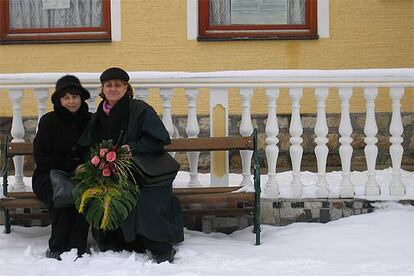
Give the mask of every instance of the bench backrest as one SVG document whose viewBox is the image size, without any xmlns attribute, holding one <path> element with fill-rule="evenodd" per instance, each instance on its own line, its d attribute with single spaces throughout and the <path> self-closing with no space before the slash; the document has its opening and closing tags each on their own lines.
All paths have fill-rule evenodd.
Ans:
<svg viewBox="0 0 414 276">
<path fill-rule="evenodd" d="M 189 151 L 211 151 L 234 150 L 254 150 L 254 142 L 253 137 L 211 137 L 209 138 L 182 138 L 172 139 L 170 144 L 165 146 L 165 150 L 170 152 Z M 22 155 L 33 155 L 33 144 L 25 142 L 23 143 L 8 143 L 6 151 L 6 157 L 12 157 Z"/>
<path fill-rule="evenodd" d="M 22 155 L 33 155 L 33 145 L 34 144 L 25 142 L 26 143 L 11 143 L 13 142 L 6 144 L 7 148 L 6 153 L 6 157 L 12 157 Z"/>
</svg>

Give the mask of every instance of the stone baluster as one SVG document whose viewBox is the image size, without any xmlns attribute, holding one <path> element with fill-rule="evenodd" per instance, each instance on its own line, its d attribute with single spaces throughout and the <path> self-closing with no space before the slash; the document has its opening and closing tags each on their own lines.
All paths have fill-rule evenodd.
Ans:
<svg viewBox="0 0 414 276">
<path fill-rule="evenodd" d="M 240 134 L 244 137 L 251 136 L 253 132 L 253 128 L 251 118 L 251 113 L 250 106 L 251 108 L 250 100 L 253 94 L 253 88 L 241 88 L 240 93 L 242 100 L 242 115 L 241 122 L 239 130 Z M 251 162 L 253 151 L 249 150 L 240 150 L 241 157 L 242 163 L 242 178 L 241 186 L 252 185 L 251 174 Z"/>
<path fill-rule="evenodd" d="M 277 100 L 279 96 L 279 88 L 268 88 L 266 92 L 268 99 L 268 116 L 265 130 L 266 136 L 266 146 L 265 150 L 268 167 L 268 180 L 265 186 L 264 191 L 267 197 L 273 198 L 277 198 L 279 195 L 279 189 L 278 184 L 276 178 L 276 168 L 279 151 L 278 145 L 279 139 L 278 140 L 279 128 L 277 118 Z"/>
<path fill-rule="evenodd" d="M 89 112 L 94 113 L 96 112 L 97 108 L 96 101 L 99 94 L 101 90 L 100 86 L 99 88 L 89 88 L 88 90 L 90 94 L 90 98 L 87 101 L 88 106 L 89 108 Z"/>
<path fill-rule="evenodd" d="M 318 190 L 317 194 L 318 198 L 324 198 L 328 197 L 327 183 L 326 176 L 326 165 L 328 152 L 329 150 L 326 144 L 329 141 L 327 137 L 328 132 L 328 128 L 326 118 L 326 106 L 325 102 L 329 92 L 327 87 L 319 87 L 315 89 L 315 95 L 317 99 L 317 119 L 314 131 L 316 136 L 314 140 L 316 144 L 315 153 L 317 161 L 318 173 Z"/>
<path fill-rule="evenodd" d="M 38 88 L 34 89 L 34 94 L 38 102 L 38 118 L 37 122 L 36 131 L 37 132 L 40 119 L 46 112 L 46 103 L 49 97 L 49 92 L 47 88 Z"/>
<path fill-rule="evenodd" d="M 376 144 L 378 140 L 376 137 L 378 130 L 375 117 L 375 99 L 378 94 L 378 87 L 370 87 L 365 89 L 364 95 L 366 102 L 366 118 L 365 122 L 364 131 L 366 138 L 363 140 L 366 144 L 364 150 L 367 166 L 368 175 L 368 179 L 365 187 L 365 191 L 367 196 L 371 196 L 380 195 L 379 186 L 376 181 L 375 176 L 376 162 L 378 151 Z"/>
<path fill-rule="evenodd" d="M 196 100 L 198 96 L 198 89 L 187 89 L 185 94 L 187 98 L 188 102 L 188 117 L 187 122 L 186 131 L 188 138 L 196 138 L 199 133 L 199 127 L 197 117 L 196 104 Z M 189 174 L 190 176 L 189 186 L 196 186 L 200 185 L 198 178 L 198 168 L 199 156 L 200 152 L 188 152 L 187 154 L 189 162 L 190 172 Z"/>
<path fill-rule="evenodd" d="M 340 195 L 341 198 L 352 198 L 354 195 L 354 186 L 351 180 L 351 161 L 353 150 L 351 144 L 353 140 L 351 137 L 353 131 L 350 116 L 350 105 L 349 101 L 352 96 L 353 92 L 351 87 L 339 87 L 339 94 L 341 101 L 341 116 L 339 130 L 340 135 L 339 142 L 342 144 L 339 148 L 339 152 L 341 160 L 342 171 L 342 175 Z"/>
<path fill-rule="evenodd" d="M 173 89 L 171 88 L 160 88 L 160 97 L 162 98 L 163 102 L 163 110 L 162 121 L 169 134 L 170 138 L 173 138 L 175 128 L 172 120 L 171 107 L 171 99 L 173 95 Z M 170 155 L 174 157 L 176 153 L 174 152 L 170 152 Z"/>
<path fill-rule="evenodd" d="M 21 108 L 21 104 L 23 97 L 23 89 L 9 89 L 9 98 L 12 102 L 13 110 L 13 115 L 11 131 L 11 135 L 13 138 L 11 142 L 16 143 L 20 143 L 24 142 L 24 138 L 25 132 L 22 117 Z M 15 182 L 12 188 L 13 191 L 25 191 L 25 185 L 23 181 L 23 174 L 24 156 L 14 156 L 13 159 L 15 171 Z"/>
<path fill-rule="evenodd" d="M 147 88 L 135 88 L 135 98 L 146 102 L 149 94 L 149 92 Z"/>
<path fill-rule="evenodd" d="M 291 100 L 291 104 L 292 114 L 289 132 L 291 136 L 290 141 L 291 145 L 289 150 L 292 162 L 292 173 L 293 179 L 291 185 L 291 194 L 293 198 L 300 198 L 302 193 L 302 183 L 301 179 L 300 174 L 301 161 L 303 152 L 303 148 L 300 144 L 304 141 L 301 137 L 303 130 L 301 122 L 300 109 L 300 100 L 303 95 L 303 88 L 294 87 L 289 89 L 289 93 Z"/>
<path fill-rule="evenodd" d="M 171 88 L 161 88 L 160 91 L 160 97 L 162 98 L 163 102 L 163 110 L 162 121 L 167 130 L 169 134 L 170 138 L 172 138 L 174 133 L 174 126 L 172 121 L 171 106 L 171 99 L 173 95 L 173 89 Z"/>
<path fill-rule="evenodd" d="M 401 181 L 401 162 L 404 149 L 401 145 L 403 139 L 401 136 L 403 132 L 403 127 L 401 117 L 400 103 L 401 99 L 404 95 L 404 87 L 390 87 L 390 96 L 392 99 L 392 117 L 390 127 L 390 133 L 392 136 L 390 139 L 391 144 L 390 149 L 390 153 L 392 161 L 393 178 L 390 187 L 390 194 L 396 196 L 405 195 L 405 189 L 403 184 Z"/>
</svg>

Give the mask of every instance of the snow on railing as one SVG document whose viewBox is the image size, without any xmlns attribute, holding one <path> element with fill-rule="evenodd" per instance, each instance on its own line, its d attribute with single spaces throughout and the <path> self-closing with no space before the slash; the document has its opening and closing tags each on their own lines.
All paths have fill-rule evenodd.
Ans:
<svg viewBox="0 0 414 276">
<path fill-rule="evenodd" d="M 197 114 L 197 99 L 201 88 L 209 89 L 210 97 L 210 134 L 212 131 L 214 122 L 211 118 L 216 106 L 224 107 L 225 134 L 229 133 L 227 124 L 229 88 L 239 88 L 242 103 L 239 133 L 243 136 L 250 136 L 253 132 L 251 113 L 251 100 L 256 88 L 265 89 L 268 100 L 268 114 L 265 132 L 266 136 L 266 146 L 265 150 L 268 167 L 268 175 L 264 190 L 266 196 L 276 198 L 281 196 L 276 176 L 276 167 L 279 150 L 279 129 L 277 121 L 277 105 L 280 88 L 289 89 L 292 116 L 289 129 L 290 139 L 290 156 L 292 163 L 292 177 L 289 197 L 296 198 L 303 197 L 303 183 L 301 177 L 301 166 L 303 147 L 300 101 L 305 88 L 313 88 L 317 100 L 315 134 L 315 150 L 318 172 L 316 184 L 317 192 L 316 197 L 323 198 L 332 197 L 326 177 L 328 130 L 325 107 L 330 88 L 338 88 L 341 105 L 341 116 L 339 128 L 340 144 L 339 152 L 342 166 L 342 177 L 339 196 L 345 198 L 353 197 L 355 187 L 351 180 L 352 134 L 352 126 L 350 116 L 350 101 L 354 87 L 363 88 L 366 107 L 366 117 L 364 131 L 366 137 L 364 150 L 367 166 L 367 180 L 365 187 L 365 196 L 375 196 L 381 193 L 380 188 L 375 178 L 375 170 L 378 151 L 376 134 L 378 130 L 375 118 L 375 102 L 379 87 L 387 87 L 392 101 L 392 116 L 390 128 L 391 142 L 390 152 L 393 171 L 389 194 L 395 196 L 405 196 L 406 190 L 401 180 L 401 161 L 404 149 L 401 145 L 403 130 L 401 116 L 400 103 L 405 88 L 414 86 L 414 69 L 362 69 L 358 70 L 304 70 L 238 71 L 193 73 L 183 72 L 129 72 L 136 97 L 143 100 L 148 100 L 149 90 L 157 88 L 163 104 L 163 121 L 171 137 L 175 136 L 176 128 L 173 124 L 171 102 L 173 98 L 173 89 L 184 89 L 187 102 L 188 113 L 186 131 L 187 137 L 198 137 L 200 129 Z M 21 105 L 24 89 L 33 89 L 38 105 L 38 115 L 39 119 L 46 111 L 46 102 L 49 98 L 49 89 L 53 88 L 56 81 L 63 73 L 29 73 L 25 74 L 0 74 L 0 90 L 7 91 L 13 106 L 13 116 L 11 134 L 14 142 L 23 142 L 25 132 L 22 118 Z M 83 84 L 91 93 L 91 97 L 88 101 L 90 111 L 94 112 L 96 108 L 95 104 L 100 90 L 99 73 L 69 73 L 78 76 Z M 189 178 L 188 186 L 199 186 L 198 174 L 199 152 L 188 152 Z M 242 165 L 242 186 L 252 186 L 250 167 L 252 155 L 252 151 L 241 151 Z M 23 157 L 14 157 L 15 173 L 14 190 L 24 190 L 23 175 Z M 228 185 L 228 155 L 225 155 L 225 176 L 217 175 L 211 170 L 212 183 Z"/>
</svg>

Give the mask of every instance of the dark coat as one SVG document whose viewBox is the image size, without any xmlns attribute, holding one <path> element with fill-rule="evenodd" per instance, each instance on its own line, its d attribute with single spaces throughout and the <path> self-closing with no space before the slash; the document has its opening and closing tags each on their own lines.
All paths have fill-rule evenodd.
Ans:
<svg viewBox="0 0 414 276">
<path fill-rule="evenodd" d="M 74 148 L 87 124 L 91 115 L 88 111 L 88 107 L 86 103 L 82 102 L 81 106 L 76 114 L 72 114 L 65 108 L 59 105 L 54 105 L 54 111 L 48 113 L 42 116 L 39 122 L 38 130 L 33 142 L 34 148 L 34 159 L 36 166 L 32 179 L 32 187 L 34 192 L 38 198 L 48 203 L 52 202 L 52 193 L 49 174 L 51 169 L 59 169 L 68 172 L 72 172 L 82 162 Z"/>
<path fill-rule="evenodd" d="M 79 143 L 82 147 L 92 146 L 103 140 L 111 139 L 117 142 L 121 131 L 127 130 L 122 144 L 128 144 L 133 155 L 137 155 L 141 153 L 158 153 L 164 151 L 163 146 L 170 143 L 169 135 L 162 122 L 153 108 L 145 102 L 136 99 L 132 100 L 129 95 L 125 95 L 111 110 L 109 116 L 104 113 L 101 102 L 96 113 L 90 123 L 87 130 L 82 137 Z M 122 232 L 126 241 L 131 242 L 139 235 L 151 240 L 165 242 L 179 242 L 184 240 L 182 217 L 181 211 L 178 200 L 172 193 L 172 180 L 161 187 L 149 189 L 140 188 L 140 192 L 136 207 L 121 226 Z"/>
</svg>

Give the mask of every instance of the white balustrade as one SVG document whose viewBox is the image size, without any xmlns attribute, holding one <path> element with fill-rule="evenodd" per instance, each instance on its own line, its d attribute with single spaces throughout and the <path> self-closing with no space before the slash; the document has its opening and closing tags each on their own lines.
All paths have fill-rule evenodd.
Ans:
<svg viewBox="0 0 414 276">
<path fill-rule="evenodd" d="M 353 150 L 351 144 L 353 140 L 351 137 L 353 131 L 350 116 L 350 105 L 349 101 L 352 96 L 353 92 L 351 87 L 340 87 L 339 90 L 339 94 L 341 101 L 341 116 L 339 130 L 340 135 L 339 142 L 342 144 L 339 148 L 339 152 L 341 160 L 342 172 L 342 176 L 340 196 L 342 198 L 350 198 L 354 196 L 354 186 L 351 180 L 351 161 Z"/>
<path fill-rule="evenodd" d="M 38 119 L 36 128 L 36 132 L 37 132 L 40 119 L 46 112 L 46 103 L 49 97 L 49 92 L 47 88 L 36 88 L 38 89 L 34 89 L 34 94 L 38 102 Z"/>
<path fill-rule="evenodd" d="M 293 198 L 300 198 L 302 194 L 302 183 L 300 173 L 301 161 L 303 152 L 303 148 L 300 144 L 304 141 L 301 137 L 303 130 L 301 122 L 300 109 L 300 100 L 303 95 L 303 88 L 295 87 L 289 89 L 289 95 L 291 99 L 291 104 L 292 114 L 289 132 L 291 136 L 290 141 L 291 145 L 289 150 L 292 163 L 292 173 L 291 194 Z"/>
<path fill-rule="evenodd" d="M 162 98 L 163 102 L 163 110 L 162 121 L 167 130 L 169 134 L 170 138 L 172 138 L 174 133 L 174 126 L 172 121 L 171 106 L 171 99 L 173 95 L 173 89 L 169 88 L 161 88 L 160 91 L 160 97 Z"/>
<path fill-rule="evenodd" d="M 187 89 L 185 93 L 188 100 L 188 117 L 187 122 L 186 131 L 188 138 L 196 138 L 199 133 L 199 127 L 197 117 L 196 104 L 196 100 L 198 96 L 198 89 Z M 199 156 L 200 152 L 188 152 L 187 154 L 189 162 L 190 172 L 189 174 L 190 176 L 189 186 L 196 186 L 200 185 L 198 178 L 198 166 Z"/>
<path fill-rule="evenodd" d="M 87 101 L 89 112 L 93 113 L 96 112 L 97 108 L 97 103 L 96 105 L 97 98 L 101 90 L 100 88 L 89 88 L 88 90 L 90 94 L 90 98 Z"/>
<path fill-rule="evenodd" d="M 160 91 L 160 97 L 162 98 L 163 102 L 163 110 L 162 121 L 169 134 L 170 138 L 173 138 L 174 136 L 175 131 L 175 127 L 172 120 L 171 107 L 171 99 L 173 95 L 173 89 L 169 88 L 161 88 Z M 170 155 L 174 157 L 176 153 L 174 152 L 170 152 Z"/>
<path fill-rule="evenodd" d="M 269 88 L 265 91 L 268 98 L 268 114 L 266 126 L 265 130 L 266 136 L 266 146 L 265 150 L 268 167 L 268 179 L 265 186 L 264 191 L 267 197 L 273 198 L 277 198 L 279 195 L 279 189 L 278 184 L 276 178 L 276 169 L 279 152 L 278 142 L 279 142 L 278 136 L 279 132 L 279 128 L 277 118 L 277 100 L 279 96 L 279 88 Z"/>
<path fill-rule="evenodd" d="M 378 88 L 374 87 L 365 88 L 364 96 L 366 101 L 366 118 L 365 122 L 364 131 L 366 138 L 363 140 L 366 144 L 364 151 L 366 159 L 367 167 L 368 179 L 366 183 L 365 190 L 367 196 L 372 196 L 379 195 L 380 192 L 378 183 L 376 181 L 375 177 L 376 173 L 375 171 L 377 155 L 378 155 L 378 148 L 376 145 L 378 139 L 375 137 L 378 131 L 375 116 L 375 99 L 378 94 Z"/>
<path fill-rule="evenodd" d="M 390 139 L 391 144 L 390 149 L 390 153 L 392 161 L 393 177 L 392 182 L 390 186 L 390 194 L 396 196 L 400 196 L 405 194 L 405 189 L 402 183 L 401 178 L 401 164 L 403 152 L 403 148 L 400 144 L 403 142 L 403 138 L 401 136 L 403 132 L 403 127 L 401 117 L 400 103 L 401 99 L 404 95 L 404 87 L 391 87 L 390 92 L 390 96 L 392 99 L 392 117 L 390 127 L 390 133 L 392 136 Z"/>
<path fill-rule="evenodd" d="M 181 73 L 171 72 L 154 73 L 142 72 L 131 72 L 131 83 L 135 91 L 135 98 L 148 102 L 151 89 L 159 89 L 163 111 L 162 120 L 170 136 L 174 138 L 179 136 L 172 119 L 172 98 L 174 89 L 184 89 L 188 104 L 188 112 L 186 132 L 189 139 L 198 137 L 200 131 L 197 116 L 197 101 L 200 87 L 210 89 L 210 135 L 227 136 L 229 131 L 228 113 L 233 107 L 229 103 L 229 88 L 240 89 L 241 107 L 235 107 L 242 112 L 239 133 L 243 136 L 250 136 L 253 132 L 251 104 L 255 88 L 265 88 L 267 99 L 267 115 L 265 149 L 268 173 L 264 189 L 264 196 L 277 199 L 280 195 L 296 198 L 310 195 L 322 198 L 339 196 L 343 198 L 354 198 L 354 185 L 365 183 L 353 183 L 351 176 L 352 145 L 351 100 L 354 87 L 362 88 L 366 104 L 364 151 L 367 165 L 367 181 L 365 185 L 365 193 L 357 195 L 372 198 L 387 196 L 386 191 L 381 191 L 375 177 L 376 160 L 378 155 L 377 136 L 378 130 L 375 115 L 375 103 L 378 93 L 378 87 L 390 88 L 389 95 L 392 101 L 392 117 L 389 129 L 391 145 L 389 149 L 392 162 L 392 178 L 386 186 L 393 198 L 407 198 L 409 189 L 404 186 L 401 167 L 404 150 L 403 145 L 404 131 L 401 114 L 401 103 L 404 96 L 404 89 L 414 87 L 414 69 L 364 69 L 359 70 L 279 70 L 262 72 L 236 71 L 230 73 L 226 72 Z M 8 91 L 13 113 L 11 135 L 14 143 L 24 142 L 25 131 L 22 118 L 22 110 L 23 90 L 28 89 L 34 90 L 39 120 L 46 111 L 47 101 L 50 100 L 48 90 L 62 74 L 60 73 L 40 73 L 38 74 L 0 74 L 0 91 Z M 315 153 L 318 172 L 317 187 L 307 187 L 306 193 L 302 193 L 303 185 L 300 172 L 303 152 L 302 140 L 301 103 L 304 88 L 314 90 L 318 106 L 310 113 L 316 113 L 317 118 L 315 128 Z M 338 188 L 327 182 L 326 172 L 328 151 L 327 147 L 329 130 L 327 124 L 326 105 L 330 87 L 338 89 L 341 109 L 339 129 L 339 153 L 342 169 L 342 180 Z M 289 156 L 292 163 L 292 183 L 281 183 L 276 180 L 277 163 L 281 146 L 278 119 L 280 106 L 285 106 L 289 98 L 291 102 L 291 119 L 289 129 L 290 139 Z M 211 183 L 220 186 L 228 185 L 229 161 L 228 152 L 224 155 L 211 155 Z M 99 73 L 75 73 L 90 92 L 91 98 L 87 101 L 91 112 L 96 112 L 96 101 L 100 90 Z M 242 186 L 252 186 L 251 166 L 252 151 L 240 151 L 242 166 Z M 198 170 L 199 152 L 187 152 L 190 170 L 188 186 L 200 186 Z M 23 174 L 24 156 L 13 157 L 15 172 L 15 184 L 11 186 L 11 190 L 24 191 Z M 279 95 L 279 88 L 289 88 L 289 97 L 281 99 Z M 214 122 L 219 122 L 220 126 L 214 126 Z M 258 108 L 263 112 L 264 105 Z M 261 97 L 258 102 L 263 103 Z"/>
<path fill-rule="evenodd" d="M 327 189 L 326 170 L 326 164 L 328 152 L 327 142 L 329 141 L 327 137 L 328 132 L 328 128 L 326 118 L 325 102 L 329 92 L 327 87 L 319 87 L 315 89 L 315 95 L 317 99 L 317 120 L 314 131 L 317 137 L 314 140 L 317 145 L 315 148 L 315 153 L 317 161 L 318 173 L 318 190 L 317 197 L 322 198 L 328 197 L 329 193 Z"/>
<path fill-rule="evenodd" d="M 240 95 L 242 99 L 242 115 L 241 122 L 239 130 L 240 134 L 244 137 L 251 136 L 253 132 L 253 128 L 251 119 L 250 100 L 253 94 L 253 88 L 240 88 Z M 243 178 L 241 184 L 243 186 L 252 185 L 251 172 L 251 162 L 253 151 L 249 150 L 240 150 L 241 157 L 242 163 L 242 176 Z"/>
<path fill-rule="evenodd" d="M 24 142 L 25 131 L 22 119 L 21 107 L 21 103 L 23 98 L 23 89 L 9 89 L 9 99 L 11 100 L 13 109 L 13 117 L 12 121 L 11 134 L 13 138 L 11 142 L 20 143 Z M 25 185 L 23 181 L 23 174 L 24 156 L 14 156 L 13 159 L 15 171 L 15 182 L 12 188 L 13 191 L 25 191 Z"/>
<path fill-rule="evenodd" d="M 134 89 L 135 91 L 135 96 L 134 96 L 135 98 L 146 102 L 149 94 L 149 92 L 147 88 L 138 88 Z"/>
</svg>

